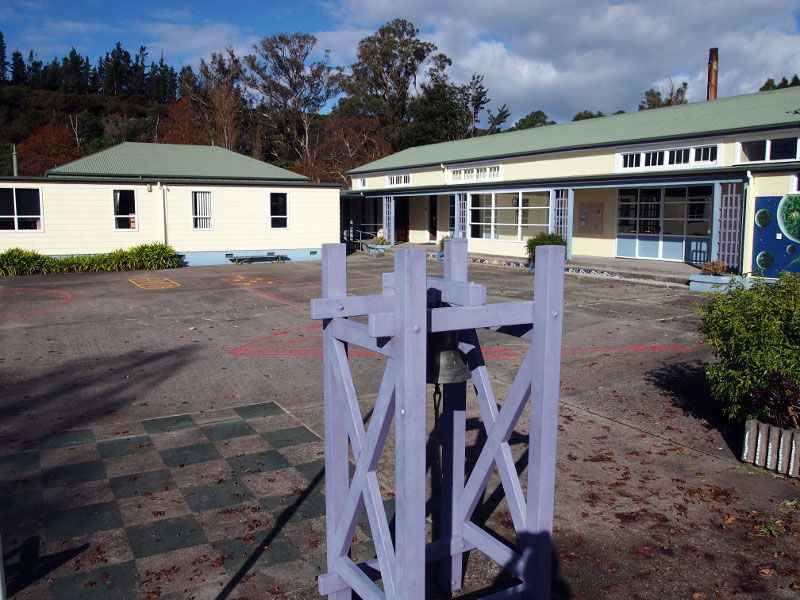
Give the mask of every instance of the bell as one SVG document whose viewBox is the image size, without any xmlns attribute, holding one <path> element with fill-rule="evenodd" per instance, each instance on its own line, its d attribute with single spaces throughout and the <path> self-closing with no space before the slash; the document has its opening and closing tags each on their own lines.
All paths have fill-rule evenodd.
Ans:
<svg viewBox="0 0 800 600">
<path fill-rule="evenodd" d="M 470 379 L 471 373 L 458 348 L 458 336 L 456 331 L 429 333 L 427 341 L 426 382 L 433 384 L 447 384 L 464 382 Z"/>
</svg>

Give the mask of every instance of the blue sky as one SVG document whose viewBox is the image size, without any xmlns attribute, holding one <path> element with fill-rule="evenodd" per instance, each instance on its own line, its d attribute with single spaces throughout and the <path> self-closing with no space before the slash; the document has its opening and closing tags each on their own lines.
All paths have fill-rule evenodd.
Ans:
<svg viewBox="0 0 800 600">
<path fill-rule="evenodd" d="M 421 29 L 421 34 L 454 60 L 450 75 L 457 81 L 467 81 L 473 72 L 483 74 L 492 99 L 491 107 L 507 103 L 515 120 L 538 108 L 557 120 L 567 120 L 579 110 L 634 110 L 648 88 L 664 89 L 670 77 L 677 82 L 688 81 L 690 101 L 704 100 L 708 48 L 720 47 L 720 97 L 756 91 L 766 78 L 800 73 L 800 11 L 795 0 L 591 0 L 405 0 L 401 5 L 393 0 L 192 1 L 180 2 L 141 0 L 134 2 L 39 0 L 0 0 L 0 27 L 9 50 L 35 51 L 41 61 L 63 56 L 73 47 L 93 63 L 119 40 L 133 54 L 144 44 L 152 61 L 162 52 L 172 66 L 196 65 L 202 57 L 231 45 L 238 54 L 247 54 L 258 39 L 275 33 L 300 31 L 317 35 L 319 50 L 330 49 L 333 65 L 352 64 L 358 41 L 391 19 L 403 17 Z"/>
</svg>

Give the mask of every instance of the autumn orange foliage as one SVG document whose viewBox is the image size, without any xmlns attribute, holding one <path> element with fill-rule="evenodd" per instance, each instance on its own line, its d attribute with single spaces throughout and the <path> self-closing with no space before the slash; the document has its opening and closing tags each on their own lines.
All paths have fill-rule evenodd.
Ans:
<svg viewBox="0 0 800 600">
<path fill-rule="evenodd" d="M 20 175 L 43 176 L 47 170 L 64 164 L 84 156 L 84 152 L 77 146 L 74 135 L 68 127 L 48 124 L 40 127 L 35 130 L 18 145 Z"/>
</svg>

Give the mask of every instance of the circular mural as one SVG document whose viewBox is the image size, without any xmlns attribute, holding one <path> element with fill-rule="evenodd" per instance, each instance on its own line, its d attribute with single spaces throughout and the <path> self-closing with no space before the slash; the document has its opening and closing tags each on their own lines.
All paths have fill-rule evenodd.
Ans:
<svg viewBox="0 0 800 600">
<path fill-rule="evenodd" d="M 772 214 L 769 210 L 765 209 L 761 209 L 756 213 L 755 217 L 755 221 L 758 226 L 763 227 L 767 227 L 773 222 Z"/>
<path fill-rule="evenodd" d="M 756 259 L 756 263 L 759 268 L 764 269 L 768 269 L 772 267 L 775 261 L 774 257 L 770 252 L 762 251 L 757 255 Z"/>
<path fill-rule="evenodd" d="M 777 212 L 778 224 L 782 232 L 790 239 L 795 242 L 800 242 L 800 196 L 796 195 L 788 195 L 781 200 L 778 206 Z"/>
</svg>

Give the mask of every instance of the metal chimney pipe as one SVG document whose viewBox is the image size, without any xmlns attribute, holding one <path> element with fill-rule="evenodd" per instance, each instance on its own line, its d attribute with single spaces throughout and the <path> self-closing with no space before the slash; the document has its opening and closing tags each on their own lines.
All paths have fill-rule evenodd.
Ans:
<svg viewBox="0 0 800 600">
<path fill-rule="evenodd" d="M 19 177 L 18 168 L 18 155 L 16 150 L 16 146 L 14 143 L 12 146 L 13 151 L 12 152 L 12 161 L 13 177 Z"/>
<path fill-rule="evenodd" d="M 719 64 L 718 57 L 718 48 L 711 48 L 709 51 L 708 74 L 707 96 L 707 100 L 713 100 L 717 99 L 717 85 Z"/>
</svg>

